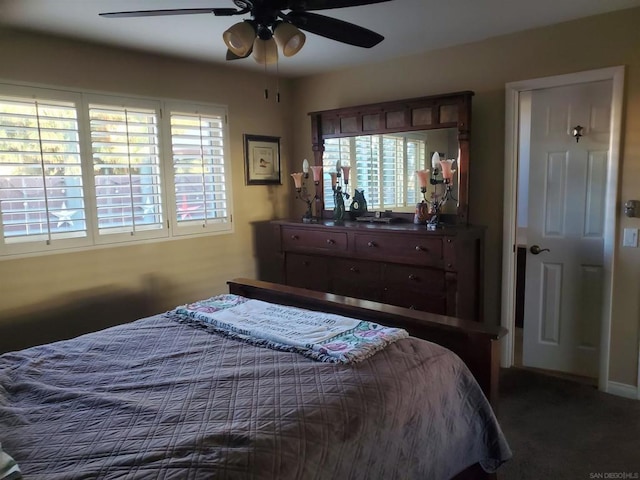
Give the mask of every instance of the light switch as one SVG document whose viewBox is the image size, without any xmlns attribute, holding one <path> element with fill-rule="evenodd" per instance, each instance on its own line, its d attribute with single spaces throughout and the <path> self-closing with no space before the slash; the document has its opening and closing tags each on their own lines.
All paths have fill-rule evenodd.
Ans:
<svg viewBox="0 0 640 480">
<path fill-rule="evenodd" d="M 638 228 L 625 228 L 623 236 L 623 246 L 628 247 L 638 247 Z"/>
</svg>

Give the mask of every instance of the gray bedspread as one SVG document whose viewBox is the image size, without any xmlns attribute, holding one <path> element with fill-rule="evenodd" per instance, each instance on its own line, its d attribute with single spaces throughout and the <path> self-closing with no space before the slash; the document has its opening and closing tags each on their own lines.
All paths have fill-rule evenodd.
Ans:
<svg viewBox="0 0 640 480">
<path fill-rule="evenodd" d="M 370 358 L 353 366 L 316 362 L 297 354 L 260 348 L 156 316 L 78 338 L 0 355 L 0 443 L 19 465 L 26 479 L 194 479 L 198 478 L 258 479 L 447 479 L 476 462 L 492 471 L 512 455 L 485 397 L 464 364 L 450 351 L 428 342 L 412 338 L 400 340 Z"/>
</svg>

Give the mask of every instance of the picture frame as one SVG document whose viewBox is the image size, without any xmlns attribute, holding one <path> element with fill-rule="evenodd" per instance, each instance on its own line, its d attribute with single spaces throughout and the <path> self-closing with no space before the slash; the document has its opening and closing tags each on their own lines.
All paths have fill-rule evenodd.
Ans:
<svg viewBox="0 0 640 480">
<path fill-rule="evenodd" d="M 280 137 L 244 134 L 245 171 L 247 185 L 262 185 L 281 184 L 280 153 Z"/>
</svg>

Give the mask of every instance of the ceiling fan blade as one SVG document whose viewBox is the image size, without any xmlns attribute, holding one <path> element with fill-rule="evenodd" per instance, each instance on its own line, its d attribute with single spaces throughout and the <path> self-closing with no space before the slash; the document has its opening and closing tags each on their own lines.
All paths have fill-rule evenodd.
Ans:
<svg viewBox="0 0 640 480">
<path fill-rule="evenodd" d="M 159 16 L 183 15 L 198 14 L 210 14 L 212 13 L 217 16 L 229 16 L 241 13 L 241 11 L 233 8 L 193 8 L 191 9 L 174 9 L 156 10 L 134 11 L 100 13 L 100 16 L 111 18 L 125 18 L 136 17 Z"/>
<path fill-rule="evenodd" d="M 239 56 L 235 54 L 230 50 L 227 50 L 226 57 L 226 61 L 235 60 L 246 58 L 251 55 L 252 51 L 251 47 L 245 56 Z"/>
<path fill-rule="evenodd" d="M 293 0 L 291 10 L 300 10 L 309 11 L 330 9 L 351 7 L 367 5 L 391 1 L 392 0 L 305 0 L 298 5 Z"/>
<path fill-rule="evenodd" d="M 297 27 L 301 29 L 333 40 L 352 45 L 366 48 L 370 48 L 381 42 L 384 38 L 382 35 L 354 24 L 322 15 L 306 12 L 300 12 L 292 11 L 284 17 Z"/>
</svg>

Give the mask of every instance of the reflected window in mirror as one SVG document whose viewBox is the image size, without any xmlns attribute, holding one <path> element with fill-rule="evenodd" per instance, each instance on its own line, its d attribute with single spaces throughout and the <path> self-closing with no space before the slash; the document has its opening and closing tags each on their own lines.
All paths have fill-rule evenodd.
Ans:
<svg viewBox="0 0 640 480">
<path fill-rule="evenodd" d="M 336 163 L 351 167 L 350 178 L 347 191 L 351 196 L 356 188 L 363 190 L 369 210 L 392 210 L 398 212 L 413 212 L 416 204 L 423 199 L 415 174 L 416 170 L 431 169 L 431 157 L 434 151 L 451 156 L 457 156 L 457 129 L 440 129 L 436 130 L 335 138 L 326 138 L 324 142 L 323 164 L 325 177 L 336 169 Z M 324 195 L 325 209 L 333 209 L 334 199 L 330 181 L 324 181 Z M 435 187 L 430 186 L 429 193 Z"/>
</svg>

